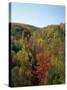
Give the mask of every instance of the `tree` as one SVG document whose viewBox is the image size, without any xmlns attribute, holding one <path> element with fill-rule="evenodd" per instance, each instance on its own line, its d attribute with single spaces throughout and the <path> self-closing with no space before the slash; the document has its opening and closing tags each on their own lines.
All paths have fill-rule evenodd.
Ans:
<svg viewBox="0 0 67 90">
<path fill-rule="evenodd" d="M 34 69 L 35 67 L 34 71 L 34 75 L 36 75 L 36 78 L 34 78 L 38 81 L 34 83 L 36 83 L 36 86 L 38 84 L 39 85 L 44 84 L 44 80 L 43 80 L 45 76 L 46 72 L 47 71 L 49 66 L 49 62 L 48 55 L 44 52 L 43 48 L 39 48 L 36 53 L 35 56 L 36 64 L 35 62 Z"/>
<path fill-rule="evenodd" d="M 54 62 L 50 67 L 48 71 L 48 84 L 60 84 L 64 83 L 65 79 L 65 75 L 64 70 L 65 72 L 64 68 L 64 64 L 60 61 L 59 62 L 56 58 L 55 64 Z"/>
<path fill-rule="evenodd" d="M 15 66 L 17 67 L 12 68 L 11 71 L 11 86 L 19 86 L 19 77 L 18 79 L 19 75 L 19 67 Z"/>
</svg>

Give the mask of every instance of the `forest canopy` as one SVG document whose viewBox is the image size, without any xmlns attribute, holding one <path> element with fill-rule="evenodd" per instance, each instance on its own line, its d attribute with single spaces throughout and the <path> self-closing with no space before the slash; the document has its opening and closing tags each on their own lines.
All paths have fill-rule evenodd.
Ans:
<svg viewBox="0 0 67 90">
<path fill-rule="evenodd" d="M 11 64 L 10 66 L 11 78 L 11 86 L 23 86 L 40 85 L 45 85 L 60 84 L 64 84 L 65 82 L 65 25 L 66 24 L 62 23 L 58 25 L 49 25 L 45 27 L 41 28 L 30 25 L 25 24 L 13 23 L 9 23 L 11 27 L 10 29 L 11 35 L 10 34 L 11 43 L 10 48 L 11 46 L 11 51 L 10 49 L 11 55 L 11 62 L 10 60 Z"/>
</svg>

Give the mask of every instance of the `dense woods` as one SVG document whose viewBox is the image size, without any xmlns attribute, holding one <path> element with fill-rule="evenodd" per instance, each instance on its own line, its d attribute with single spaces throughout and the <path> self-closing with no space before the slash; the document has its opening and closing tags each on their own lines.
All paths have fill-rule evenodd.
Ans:
<svg viewBox="0 0 67 90">
<path fill-rule="evenodd" d="M 11 76 L 11 86 L 23 86 L 40 85 L 48 85 L 57 84 L 61 84 L 65 83 L 65 24 L 62 23 L 58 25 L 49 25 L 45 27 L 41 28 L 30 25 L 15 23 L 10 23 L 11 27 L 10 31 L 11 33 L 10 37 L 11 41 L 11 46 L 10 44 L 11 50 L 10 49 L 11 55 L 11 60 L 10 58 L 11 62 L 10 68 Z"/>
</svg>

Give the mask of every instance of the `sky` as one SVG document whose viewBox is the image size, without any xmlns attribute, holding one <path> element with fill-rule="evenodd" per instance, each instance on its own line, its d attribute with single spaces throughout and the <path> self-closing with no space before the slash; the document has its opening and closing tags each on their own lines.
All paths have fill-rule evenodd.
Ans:
<svg viewBox="0 0 67 90">
<path fill-rule="evenodd" d="M 38 27 L 42 27 L 53 24 L 58 24 L 66 22 L 65 21 L 65 7 L 63 6 L 53 5 L 39 4 L 24 3 L 17 3 L 13 2 L 12 4 L 11 2 L 11 22 L 21 23 L 33 25 Z"/>
</svg>

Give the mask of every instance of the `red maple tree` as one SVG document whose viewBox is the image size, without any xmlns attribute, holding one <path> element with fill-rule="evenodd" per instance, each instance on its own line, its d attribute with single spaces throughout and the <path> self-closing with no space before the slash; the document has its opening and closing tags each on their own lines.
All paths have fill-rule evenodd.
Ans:
<svg viewBox="0 0 67 90">
<path fill-rule="evenodd" d="M 38 80 L 38 84 L 41 85 L 43 81 L 43 79 L 47 70 L 48 70 L 49 62 L 48 55 L 45 53 L 43 48 L 39 48 L 36 52 L 35 56 L 36 62 L 35 69 L 34 73 L 36 74 Z"/>
</svg>

